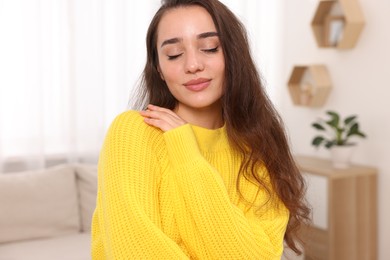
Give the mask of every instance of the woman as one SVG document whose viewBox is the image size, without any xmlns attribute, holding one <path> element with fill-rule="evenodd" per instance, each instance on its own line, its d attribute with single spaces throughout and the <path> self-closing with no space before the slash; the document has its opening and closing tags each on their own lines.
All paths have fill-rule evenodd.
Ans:
<svg viewBox="0 0 390 260">
<path fill-rule="evenodd" d="M 291 249 L 299 253 L 295 243 L 295 233 L 301 222 L 307 220 L 309 211 L 303 200 L 304 184 L 301 176 L 292 159 L 280 119 L 263 90 L 259 76 L 251 57 L 244 28 L 233 14 L 217 0 L 177 0 L 165 1 L 152 20 L 147 35 L 147 61 L 143 75 L 143 100 L 147 109 L 143 111 L 128 111 L 118 116 L 108 131 L 99 162 L 99 179 L 97 205 L 92 224 L 92 256 L 96 259 L 281 259 L 284 241 Z"/>
</svg>

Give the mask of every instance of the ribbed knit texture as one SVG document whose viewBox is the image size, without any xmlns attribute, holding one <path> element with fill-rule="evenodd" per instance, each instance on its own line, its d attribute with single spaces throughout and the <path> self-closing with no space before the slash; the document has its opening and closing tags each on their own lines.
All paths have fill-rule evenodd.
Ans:
<svg viewBox="0 0 390 260">
<path fill-rule="evenodd" d="M 164 133 L 144 123 L 142 118 L 137 111 L 128 111 L 118 116 L 110 127 L 100 155 L 99 163 L 97 204 L 92 223 L 92 259 L 271 259 L 280 259 L 283 249 L 283 238 L 288 220 L 288 211 L 275 196 L 270 196 L 246 179 L 241 179 L 241 189 L 246 200 L 262 206 L 261 210 L 256 210 L 240 198 L 235 186 L 240 165 L 240 156 L 230 148 L 224 127 L 216 130 L 211 130 L 187 124 Z M 269 183 L 266 168 L 259 168 L 259 174 Z"/>
</svg>

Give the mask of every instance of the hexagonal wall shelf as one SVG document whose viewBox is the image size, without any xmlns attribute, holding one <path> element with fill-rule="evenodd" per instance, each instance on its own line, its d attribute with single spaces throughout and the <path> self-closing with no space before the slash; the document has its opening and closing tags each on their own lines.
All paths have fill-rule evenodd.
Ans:
<svg viewBox="0 0 390 260">
<path fill-rule="evenodd" d="M 310 65 L 308 66 L 295 66 L 292 71 L 292 72 L 288 81 L 288 86 L 291 98 L 294 104 L 295 105 L 311 107 L 320 107 L 324 105 L 330 93 L 332 86 L 330 76 L 328 71 L 325 65 Z"/>
<path fill-rule="evenodd" d="M 354 47 L 363 29 L 365 22 L 363 13 L 357 0 L 321 0 L 319 3 L 312 21 L 311 26 L 316 40 L 319 47 L 329 47 L 343 49 L 349 49 Z"/>
</svg>

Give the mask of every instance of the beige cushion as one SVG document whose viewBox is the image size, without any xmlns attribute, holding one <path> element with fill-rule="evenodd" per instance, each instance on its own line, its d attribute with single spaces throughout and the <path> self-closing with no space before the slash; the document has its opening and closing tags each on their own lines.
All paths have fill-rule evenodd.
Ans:
<svg viewBox="0 0 390 260">
<path fill-rule="evenodd" d="M 97 166 L 90 164 L 76 164 L 75 168 L 77 175 L 77 183 L 79 191 L 79 198 L 81 218 L 81 231 L 91 231 L 91 222 L 96 203 L 97 187 Z"/>
<path fill-rule="evenodd" d="M 79 214 L 75 176 L 73 168 L 64 166 L 59 166 L 42 170 L 15 173 L 0 174 L 0 243 L 20 240 L 49 237 L 78 232 L 80 228 L 79 219 Z"/>
<path fill-rule="evenodd" d="M 78 234 L 73 234 L 42 239 L 37 239 L 10 243 L 0 244 L 0 260 L 91 260 L 91 243 L 90 234 L 86 233 L 76 233 Z"/>
</svg>

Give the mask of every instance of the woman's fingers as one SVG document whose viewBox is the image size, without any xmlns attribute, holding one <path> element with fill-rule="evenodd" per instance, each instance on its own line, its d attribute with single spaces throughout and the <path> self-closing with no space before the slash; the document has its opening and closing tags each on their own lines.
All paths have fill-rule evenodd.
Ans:
<svg viewBox="0 0 390 260">
<path fill-rule="evenodd" d="M 146 111 L 142 111 L 141 114 L 144 118 L 145 123 L 158 128 L 164 131 L 165 132 L 185 124 L 186 123 L 182 120 L 177 118 L 170 115 L 165 114 L 165 115 L 161 113 L 163 112 Z"/>
<path fill-rule="evenodd" d="M 148 105 L 147 110 L 145 111 L 140 111 L 140 113 L 144 118 L 145 123 L 158 128 L 164 131 L 165 132 L 185 124 L 187 123 L 182 119 L 174 112 L 172 110 L 152 105 Z"/>
</svg>

